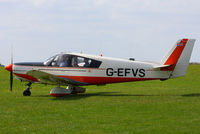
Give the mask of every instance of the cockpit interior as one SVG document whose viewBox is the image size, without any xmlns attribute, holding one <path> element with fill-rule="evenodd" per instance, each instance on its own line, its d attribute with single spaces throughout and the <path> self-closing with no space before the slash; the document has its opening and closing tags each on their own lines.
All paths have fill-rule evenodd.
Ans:
<svg viewBox="0 0 200 134">
<path fill-rule="evenodd" d="M 76 55 L 66 54 L 60 54 L 56 55 L 48 59 L 43 63 L 45 66 L 60 67 L 67 67 L 84 68 L 99 68 L 102 62 L 101 61 L 93 60 L 95 59 L 90 59 L 85 57 L 81 57 Z"/>
</svg>

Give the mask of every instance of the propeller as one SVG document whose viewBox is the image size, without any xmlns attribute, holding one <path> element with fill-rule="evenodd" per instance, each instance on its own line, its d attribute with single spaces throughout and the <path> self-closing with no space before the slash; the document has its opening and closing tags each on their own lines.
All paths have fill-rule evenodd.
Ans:
<svg viewBox="0 0 200 134">
<path fill-rule="evenodd" d="M 10 72 L 10 91 L 12 91 L 13 83 L 13 72 Z"/>
<path fill-rule="evenodd" d="M 10 72 L 10 90 L 12 93 L 13 85 L 13 68 Z M 11 57 L 11 65 L 14 65 L 13 64 L 13 48 L 12 46 Z M 12 66 L 12 67 L 13 67 L 14 66 Z"/>
<path fill-rule="evenodd" d="M 12 46 L 11 53 L 11 64 L 5 67 L 5 69 L 9 71 L 10 73 L 10 91 L 12 91 L 13 87 L 12 89 L 13 85 L 13 48 Z"/>
</svg>

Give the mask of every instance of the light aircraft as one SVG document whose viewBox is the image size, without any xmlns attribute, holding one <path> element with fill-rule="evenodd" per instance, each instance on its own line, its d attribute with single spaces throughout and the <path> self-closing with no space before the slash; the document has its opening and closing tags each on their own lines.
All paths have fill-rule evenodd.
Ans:
<svg viewBox="0 0 200 134">
<path fill-rule="evenodd" d="M 13 78 L 13 72 L 17 79 L 22 81 L 29 82 L 25 85 L 29 86 L 24 90 L 23 95 L 26 96 L 31 96 L 31 84 L 34 83 L 46 84 L 57 85 L 57 87 L 52 89 L 50 93 L 51 96 L 63 96 L 71 94 L 83 93 L 85 92 L 85 88 L 79 86 L 94 85 L 103 85 L 113 83 L 127 82 L 136 81 L 157 80 L 161 80 L 161 81 L 169 79 L 183 76 L 186 74 L 189 62 L 195 41 L 195 39 L 182 39 L 177 41 L 173 47 L 161 61 L 157 63 L 155 62 L 148 62 L 138 61 L 131 59 L 127 60 L 123 59 L 111 58 L 102 56 L 97 56 L 84 54 L 74 53 L 62 53 L 54 56 L 50 58 L 44 62 L 29 62 L 15 63 L 13 64 L 11 59 L 11 64 L 5 67 L 6 70 L 10 71 L 10 89 L 12 92 Z M 66 86 L 66 88 L 62 88 L 59 86 Z"/>
</svg>

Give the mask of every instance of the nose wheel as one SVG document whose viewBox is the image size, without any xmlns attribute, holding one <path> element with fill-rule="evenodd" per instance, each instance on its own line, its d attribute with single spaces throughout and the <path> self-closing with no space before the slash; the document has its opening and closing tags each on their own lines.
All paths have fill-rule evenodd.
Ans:
<svg viewBox="0 0 200 134">
<path fill-rule="evenodd" d="M 23 95 L 24 96 L 30 96 L 31 94 L 31 90 L 30 92 L 31 86 L 32 83 L 30 82 L 27 84 L 25 85 L 28 86 L 26 90 L 24 90 Z"/>
</svg>

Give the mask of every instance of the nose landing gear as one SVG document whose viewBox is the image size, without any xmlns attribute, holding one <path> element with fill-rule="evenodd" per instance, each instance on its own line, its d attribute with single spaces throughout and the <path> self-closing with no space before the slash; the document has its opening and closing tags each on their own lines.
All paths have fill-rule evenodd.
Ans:
<svg viewBox="0 0 200 134">
<path fill-rule="evenodd" d="M 31 94 L 31 90 L 30 92 L 31 86 L 32 83 L 30 82 L 27 84 L 25 85 L 28 86 L 26 90 L 24 90 L 23 95 L 24 96 L 30 96 Z"/>
</svg>

